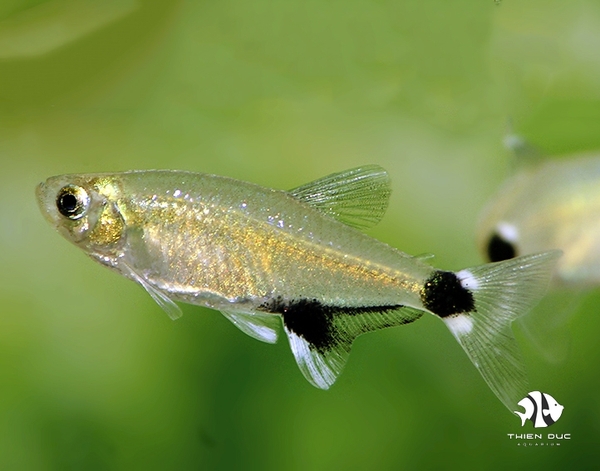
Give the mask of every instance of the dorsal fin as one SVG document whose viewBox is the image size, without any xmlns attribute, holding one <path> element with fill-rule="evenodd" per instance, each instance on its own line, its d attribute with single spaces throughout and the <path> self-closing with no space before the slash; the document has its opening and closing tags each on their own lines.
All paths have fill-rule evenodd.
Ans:
<svg viewBox="0 0 600 471">
<path fill-rule="evenodd" d="M 379 222 L 387 209 L 391 188 L 390 178 L 385 170 L 377 165 L 366 165 L 326 176 L 288 191 L 291 195 L 318 210 L 350 226 L 361 228 L 371 227 Z"/>
<path fill-rule="evenodd" d="M 533 145 L 525 138 L 521 135 L 515 132 L 513 123 L 511 118 L 508 118 L 506 125 L 506 134 L 502 141 L 505 147 L 513 153 L 513 167 L 519 168 L 523 166 L 528 166 L 539 162 L 545 158 L 544 151 Z"/>
<path fill-rule="evenodd" d="M 519 166 L 535 164 L 544 159 L 544 154 L 540 149 L 533 145 L 520 135 L 514 134 L 508 134 L 504 137 L 503 142 L 504 146 L 512 152 L 516 165 Z"/>
<path fill-rule="evenodd" d="M 435 255 L 431 253 L 424 253 L 416 255 L 413 257 L 415 258 L 422 261 L 424 261 L 429 260 L 435 257 Z"/>
</svg>

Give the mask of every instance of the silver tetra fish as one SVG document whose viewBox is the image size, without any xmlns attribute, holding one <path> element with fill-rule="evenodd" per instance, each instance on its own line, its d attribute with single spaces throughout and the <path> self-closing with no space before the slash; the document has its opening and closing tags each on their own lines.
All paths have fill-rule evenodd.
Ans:
<svg viewBox="0 0 600 471">
<path fill-rule="evenodd" d="M 391 186 L 386 171 L 374 164 L 328 176 L 289 191 L 275 190 L 221 176 L 179 171 L 135 171 L 111 174 L 69 175 L 53 177 L 38 186 L 37 197 L 43 214 L 58 231 L 92 258 L 142 285 L 173 319 L 182 315 L 174 300 L 218 309 L 244 333 L 266 342 L 275 343 L 280 317 L 296 360 L 304 376 L 315 386 L 327 390 L 342 370 L 355 337 L 366 332 L 412 322 L 427 311 L 443 320 L 499 399 L 512 411 L 529 389 L 515 339 L 510 330 L 510 322 L 530 309 L 543 295 L 559 252 L 547 252 L 454 272 L 438 270 L 357 230 L 378 223 L 386 210 Z"/>
<path fill-rule="evenodd" d="M 578 287 L 600 286 L 600 154 L 575 155 L 569 158 L 535 159 L 526 162 L 515 148 L 520 165 L 515 174 L 506 181 L 482 212 L 477 231 L 477 243 L 481 252 L 489 261 L 496 262 L 520 255 L 556 249 L 562 250 L 564 255 L 557 263 L 554 280 L 555 285 Z"/>
</svg>

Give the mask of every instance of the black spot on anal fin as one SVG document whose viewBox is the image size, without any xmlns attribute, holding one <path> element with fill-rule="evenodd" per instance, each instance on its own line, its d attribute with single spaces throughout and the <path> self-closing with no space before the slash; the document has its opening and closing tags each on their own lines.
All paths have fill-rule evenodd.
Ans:
<svg viewBox="0 0 600 471">
<path fill-rule="evenodd" d="M 383 313 L 393 311 L 402 307 L 401 305 L 381 306 L 333 306 L 324 304 L 316 299 L 308 299 L 304 298 L 291 300 L 285 300 L 280 297 L 264 302 L 259 308 L 261 311 L 281 314 L 285 326 L 289 331 L 302 338 L 314 349 L 320 353 L 324 353 L 332 348 L 338 343 L 336 328 L 334 322 L 335 316 L 344 315 L 353 316 L 370 313 Z"/>
<path fill-rule="evenodd" d="M 421 290 L 421 299 L 425 308 L 442 318 L 456 314 L 470 312 L 476 310 L 472 293 L 462 285 L 455 273 L 446 271 L 436 271 L 432 275 L 425 283 Z"/>
<path fill-rule="evenodd" d="M 308 342 L 311 347 L 322 353 L 330 349 L 334 341 L 333 337 L 334 333 L 332 322 L 333 314 L 326 306 L 314 299 L 285 300 L 281 297 L 277 297 L 262 304 L 259 309 L 266 312 L 282 314 L 284 324 L 287 330 L 301 337 Z"/>
</svg>

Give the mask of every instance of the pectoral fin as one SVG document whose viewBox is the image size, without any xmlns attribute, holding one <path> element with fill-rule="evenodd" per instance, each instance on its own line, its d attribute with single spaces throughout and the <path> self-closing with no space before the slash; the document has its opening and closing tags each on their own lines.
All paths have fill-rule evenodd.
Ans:
<svg viewBox="0 0 600 471">
<path fill-rule="evenodd" d="M 158 305 L 163 309 L 172 320 L 176 320 L 182 316 L 182 312 L 178 305 L 165 294 L 161 291 L 146 281 L 143 277 L 139 275 L 128 265 L 121 263 L 120 265 L 124 272 L 126 272 L 129 277 L 141 285 Z"/>
</svg>

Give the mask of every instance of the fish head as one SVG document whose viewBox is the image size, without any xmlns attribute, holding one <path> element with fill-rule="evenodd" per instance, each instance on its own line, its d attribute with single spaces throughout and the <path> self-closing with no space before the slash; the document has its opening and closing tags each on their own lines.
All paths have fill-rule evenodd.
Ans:
<svg viewBox="0 0 600 471">
<path fill-rule="evenodd" d="M 544 415 L 549 415 L 555 423 L 561 416 L 565 406 L 560 405 L 553 397 L 546 393 L 544 393 L 545 398 L 548 406 L 548 409 L 544 411 Z"/>
<path fill-rule="evenodd" d="M 38 185 L 36 192 L 38 203 L 44 216 L 58 231 L 65 238 L 91 255 L 109 255 L 115 252 L 124 243 L 126 226 L 120 208 L 120 190 L 117 181 L 107 175 L 100 175 L 63 175 L 50 178 Z"/>
</svg>

